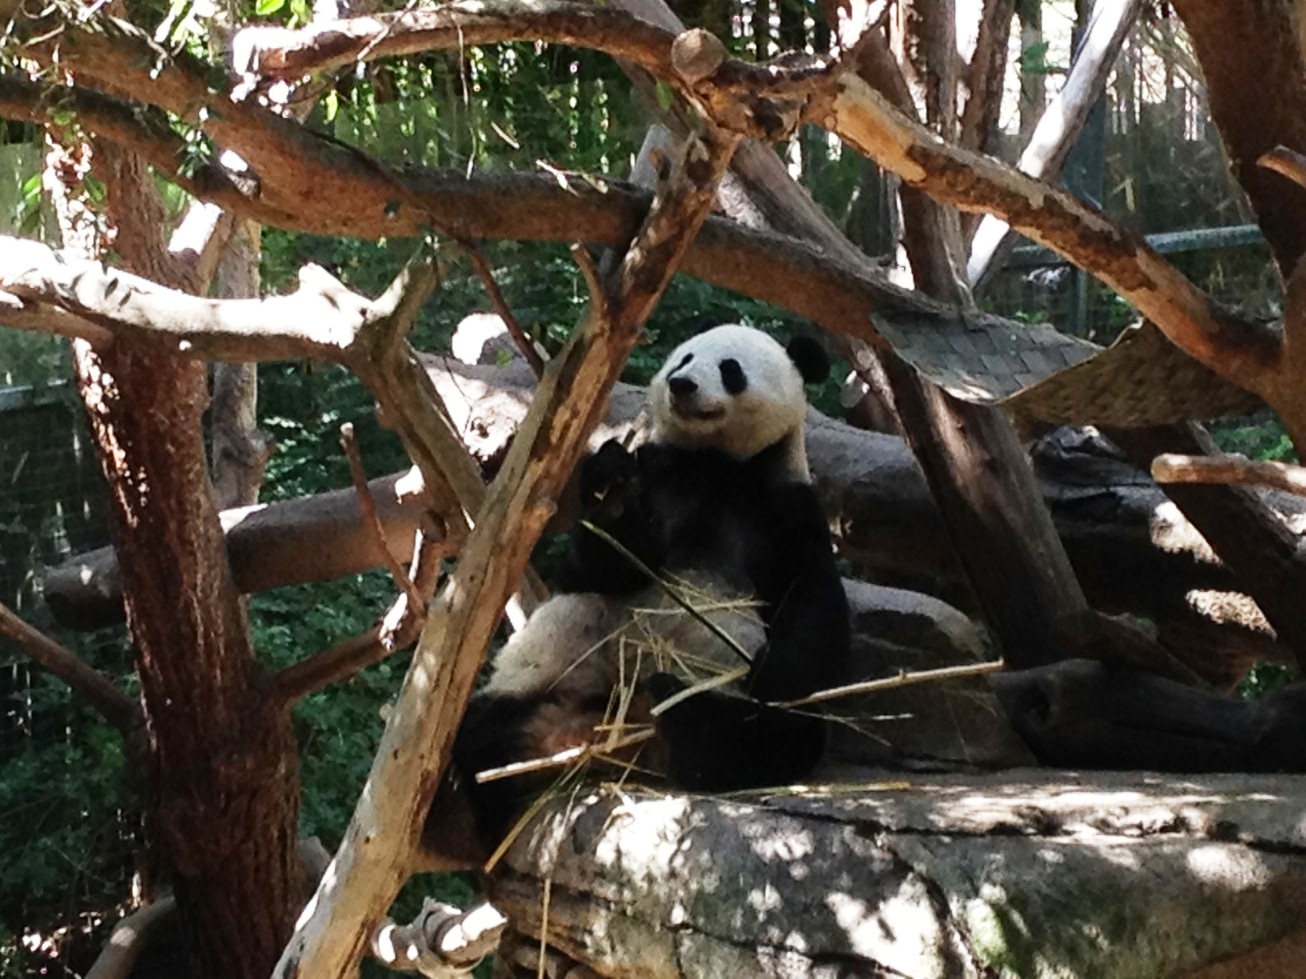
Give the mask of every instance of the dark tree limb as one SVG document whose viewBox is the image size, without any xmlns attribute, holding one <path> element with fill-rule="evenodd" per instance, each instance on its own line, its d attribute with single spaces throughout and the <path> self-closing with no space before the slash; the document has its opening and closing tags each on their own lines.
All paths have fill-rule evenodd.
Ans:
<svg viewBox="0 0 1306 979">
<path fill-rule="evenodd" d="M 979 152 L 987 152 L 998 121 L 1001 105 L 1011 26 L 1017 0 L 984 0 L 979 22 L 975 49 L 962 77 L 966 98 L 960 122 L 959 139 L 960 145 Z"/>
<path fill-rule="evenodd" d="M 542 377 L 544 366 L 544 359 L 522 327 L 505 299 L 492 270 L 481 252 L 471 242 L 461 242 L 460 246 L 482 283 L 493 310 L 499 316 L 524 359 L 529 363 L 537 378 Z"/>
<path fill-rule="evenodd" d="M 166 897 L 143 907 L 122 919 L 115 925 L 107 943 L 86 975 L 86 979 L 130 979 L 134 967 L 142 952 L 157 932 L 176 915 L 176 900 L 171 897 Z"/>
<path fill-rule="evenodd" d="M 129 734 L 138 728 L 143 718 L 138 705 L 125 695 L 108 677 L 86 664 L 67 648 L 25 622 L 6 606 L 0 603 L 0 635 L 9 640 L 37 663 L 65 682 L 70 688 L 95 709 L 112 725 L 124 734 Z"/>
</svg>

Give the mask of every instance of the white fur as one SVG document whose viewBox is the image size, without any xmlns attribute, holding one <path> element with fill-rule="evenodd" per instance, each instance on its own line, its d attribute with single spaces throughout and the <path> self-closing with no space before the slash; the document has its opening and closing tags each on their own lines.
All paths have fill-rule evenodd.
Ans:
<svg viewBox="0 0 1306 979">
<path fill-rule="evenodd" d="M 547 692 L 562 700 L 574 697 L 578 702 L 638 675 L 641 679 L 655 671 L 672 671 L 693 682 L 711 674 L 695 671 L 707 661 L 728 669 L 743 665 L 740 656 L 695 617 L 684 611 L 657 586 L 651 585 L 631 598 L 620 599 L 594 594 L 561 594 L 542 605 L 500 651 L 485 691 L 492 695 L 526 697 Z M 694 448 L 718 448 L 744 460 L 785 439 L 788 477 L 809 482 L 803 439 L 807 405 L 802 376 L 782 345 L 757 329 L 727 324 L 707 331 L 678 346 L 648 387 L 653 423 L 651 442 Z M 765 628 L 756 608 L 746 604 L 750 597 L 710 569 L 670 569 L 682 576 L 690 602 L 751 654 L 765 643 Z M 745 390 L 735 395 L 725 390 L 719 364 L 726 357 L 738 361 L 748 382 Z M 672 375 L 690 377 L 698 386 L 690 402 L 673 403 L 667 382 Z"/>
<path fill-rule="evenodd" d="M 718 448 L 739 459 L 747 459 L 783 439 L 790 439 L 794 478 L 809 481 L 802 435 L 807 407 L 802 376 L 783 345 L 759 330 L 736 324 L 724 324 L 689 339 L 674 350 L 649 386 L 654 442 L 692 448 Z M 739 395 L 728 392 L 723 385 L 719 364 L 728 358 L 738 361 L 749 384 Z M 673 403 L 668 384 L 672 375 L 692 379 L 699 387 L 689 405 Z"/>
<path fill-rule="evenodd" d="M 523 629 L 513 635 L 498 655 L 485 692 L 495 695 L 525 697 L 548 692 L 560 699 L 582 700 L 596 692 L 644 679 L 654 672 L 673 672 L 693 682 L 745 664 L 737 651 L 700 620 L 705 617 L 751 657 L 765 642 L 765 625 L 748 596 L 722 597 L 738 593 L 713 576 L 702 574 L 672 581 L 698 614 L 690 615 L 658 586 L 650 586 L 629 599 L 619 600 L 592 593 L 556 595 L 538 608 Z"/>
</svg>

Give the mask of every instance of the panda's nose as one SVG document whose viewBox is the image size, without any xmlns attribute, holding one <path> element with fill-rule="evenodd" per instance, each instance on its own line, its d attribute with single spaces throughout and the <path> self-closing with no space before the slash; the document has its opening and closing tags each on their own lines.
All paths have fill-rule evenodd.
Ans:
<svg viewBox="0 0 1306 979">
<path fill-rule="evenodd" d="M 677 398 L 684 398 L 694 393 L 698 388 L 697 383 L 690 378 L 683 376 L 673 376 L 668 379 L 668 386 L 673 396 Z"/>
</svg>

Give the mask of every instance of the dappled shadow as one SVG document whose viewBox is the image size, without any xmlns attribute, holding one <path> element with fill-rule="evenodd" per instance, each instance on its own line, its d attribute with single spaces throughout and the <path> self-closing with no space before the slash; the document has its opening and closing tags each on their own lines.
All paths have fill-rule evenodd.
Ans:
<svg viewBox="0 0 1306 979">
<path fill-rule="evenodd" d="M 497 879 L 519 926 L 539 928 L 542 880 L 550 889 L 549 941 L 600 970 L 647 975 L 759 975 L 795 969 L 840 975 L 980 976 L 992 973 L 1107 977 L 1177 975 L 1258 947 L 1303 927 L 1306 912 L 1306 778 L 1238 776 L 1166 777 L 1137 773 L 1073 773 L 1026 769 L 994 775 L 882 776 L 863 771 L 839 787 L 709 797 L 597 790 L 551 804 L 513 849 Z"/>
</svg>

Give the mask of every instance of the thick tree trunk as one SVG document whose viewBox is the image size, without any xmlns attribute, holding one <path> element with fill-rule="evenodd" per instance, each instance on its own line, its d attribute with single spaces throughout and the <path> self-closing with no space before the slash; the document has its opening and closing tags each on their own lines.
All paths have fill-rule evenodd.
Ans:
<svg viewBox="0 0 1306 979">
<path fill-rule="evenodd" d="M 890 351 L 880 358 L 904 434 L 926 478 L 979 607 L 1011 664 L 1022 667 L 1050 661 L 1066 652 L 1056 640 L 1057 622 L 1082 615 L 1088 606 L 1039 492 L 1011 423 L 998 408 L 955 399 Z M 905 7 L 896 59 L 864 57 L 863 62 L 881 80 L 895 106 L 947 136 L 955 129 L 955 18 L 951 2 L 934 10 L 922 4 Z M 962 269 L 963 240 L 957 212 L 909 187 L 901 191 L 905 241 L 916 289 L 956 307 L 974 308 Z M 917 95 L 912 101 L 898 71 L 901 65 L 914 78 Z"/>
<path fill-rule="evenodd" d="M 1016 669 L 1048 662 L 1068 655 L 1058 623 L 1085 614 L 1088 605 L 1009 419 L 999 409 L 960 401 L 918 375 L 911 366 L 892 354 L 884 359 L 901 423 L 946 523 L 949 537 L 986 621 L 996 634 L 1008 662 Z"/>
<path fill-rule="evenodd" d="M 112 526 L 149 729 L 152 767 L 147 812 L 150 835 L 174 881 L 180 907 L 205 974 L 214 977 L 265 977 L 290 932 L 298 894 L 294 848 L 298 809 L 297 749 L 288 712 L 263 701 L 255 683 L 257 673 L 247 627 L 225 560 L 222 535 L 206 476 L 199 421 L 207 400 L 204 366 L 144 352 L 123 341 L 101 359 L 79 356 L 79 381 L 104 459 L 106 476 L 112 488 Z"/>
<path fill-rule="evenodd" d="M 243 608 L 230 574 L 201 437 L 201 418 L 209 400 L 204 366 L 122 338 L 99 355 L 79 340 L 74 346 L 75 375 L 110 492 L 111 532 L 117 553 L 130 633 L 136 650 L 148 739 L 147 822 L 149 839 L 171 880 L 201 975 L 226 979 L 263 979 L 290 933 L 302 886 L 295 851 L 299 788 L 296 744 L 288 711 L 268 701 L 257 685 L 258 669 Z M 164 224 L 147 169 L 131 155 L 105 147 L 96 150 L 97 169 L 109 189 L 107 212 L 117 231 L 116 248 L 128 266 L 165 283 L 179 284 L 180 268 L 157 237 Z"/>
</svg>

